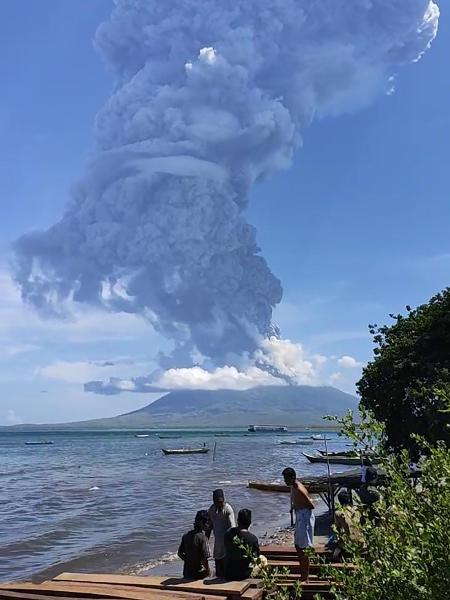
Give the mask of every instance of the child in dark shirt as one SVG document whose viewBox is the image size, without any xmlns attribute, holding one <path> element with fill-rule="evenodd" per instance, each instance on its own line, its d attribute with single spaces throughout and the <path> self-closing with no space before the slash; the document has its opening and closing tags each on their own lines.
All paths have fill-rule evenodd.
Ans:
<svg viewBox="0 0 450 600">
<path fill-rule="evenodd" d="M 209 550 L 208 541 L 205 532 L 209 526 L 209 519 L 207 511 L 203 510 L 197 512 L 194 523 L 194 528 L 185 534 L 182 538 L 177 555 L 184 561 L 183 577 L 196 580 L 210 576 L 209 564 L 208 566 Z"/>
<path fill-rule="evenodd" d="M 247 509 L 243 509 L 239 511 L 237 518 L 238 526 L 230 528 L 226 533 L 224 542 L 225 546 L 225 578 L 230 581 L 236 581 L 247 579 L 252 574 L 252 560 L 260 555 L 259 544 L 257 537 L 248 531 L 251 524 L 251 511 Z"/>
</svg>

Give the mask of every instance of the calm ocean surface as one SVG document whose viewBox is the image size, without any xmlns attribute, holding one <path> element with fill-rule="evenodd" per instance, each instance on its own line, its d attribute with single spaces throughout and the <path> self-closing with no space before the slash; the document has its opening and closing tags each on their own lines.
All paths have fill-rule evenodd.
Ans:
<svg viewBox="0 0 450 600">
<path fill-rule="evenodd" d="M 254 531 L 260 534 L 274 529 L 288 520 L 288 499 L 286 495 L 257 492 L 246 487 L 249 479 L 278 480 L 284 466 L 294 466 L 300 475 L 326 473 L 326 465 L 311 465 L 301 453 L 316 448 L 323 449 L 323 442 L 314 442 L 313 446 L 280 445 L 280 440 L 291 440 L 308 435 L 312 432 L 281 434 L 247 434 L 235 432 L 228 437 L 216 437 L 213 432 L 177 433 L 178 439 L 159 439 L 155 433 L 146 438 L 136 438 L 133 431 L 99 432 L 0 433 L 0 580 L 26 579 L 36 575 L 48 577 L 65 570 L 141 573 L 151 567 L 173 559 L 182 533 L 190 527 L 196 510 L 210 506 L 212 490 L 221 486 L 235 510 L 245 507 L 253 509 Z M 205 442 L 212 448 L 208 455 L 164 456 L 160 448 L 198 446 Z M 328 434 L 333 440 L 328 444 L 331 449 L 344 449 L 343 441 L 333 434 Z M 53 446 L 26 446 L 25 441 L 52 440 Z M 213 463 L 213 443 L 217 443 L 216 459 Z M 345 466 L 333 466 L 334 471 L 345 470 Z"/>
</svg>

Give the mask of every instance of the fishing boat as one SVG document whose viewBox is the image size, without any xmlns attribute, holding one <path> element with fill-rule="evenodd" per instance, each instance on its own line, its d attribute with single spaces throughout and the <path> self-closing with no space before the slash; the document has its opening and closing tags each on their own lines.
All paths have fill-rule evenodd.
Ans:
<svg viewBox="0 0 450 600">
<path fill-rule="evenodd" d="M 25 445 L 35 446 L 36 445 L 52 445 L 53 443 L 53 441 L 27 441 L 29 442 L 25 442 Z"/>
<path fill-rule="evenodd" d="M 318 450 L 318 451 L 322 456 L 326 456 L 328 454 L 329 457 L 336 456 L 341 456 L 350 457 L 359 456 L 359 454 L 353 450 L 351 451 L 346 451 L 328 452 L 324 450 Z"/>
<path fill-rule="evenodd" d="M 322 435 L 315 434 L 311 436 L 311 439 L 317 441 L 323 441 L 325 439 L 323 435 Z"/>
<path fill-rule="evenodd" d="M 285 493 L 290 491 L 290 489 L 287 485 L 274 482 L 274 483 L 262 481 L 248 481 L 248 487 L 254 489 L 262 491 L 281 492 Z"/>
<path fill-rule="evenodd" d="M 316 455 L 313 455 L 303 452 L 303 455 L 307 458 L 309 462 L 314 463 L 322 463 L 352 465 L 358 465 L 365 464 L 363 465 L 376 464 L 379 462 L 379 459 L 375 457 L 368 458 L 366 457 L 362 458 L 359 456 L 333 455 L 324 455 L 320 454 Z"/>
<path fill-rule="evenodd" d="M 163 454 L 168 455 L 174 455 L 197 454 L 205 454 L 209 452 L 209 448 L 205 447 L 201 447 L 203 448 L 193 448 L 171 449 L 162 449 Z"/>
<path fill-rule="evenodd" d="M 278 433 L 283 432 L 287 432 L 288 430 L 289 429 L 285 426 L 267 425 L 249 425 L 248 430 L 250 432 L 257 433 L 255 432 L 265 433 L 276 432 Z"/>
<path fill-rule="evenodd" d="M 149 437 L 149 434 L 135 434 L 135 437 L 138 438 L 145 438 Z"/>
<path fill-rule="evenodd" d="M 284 440 L 279 442 L 280 445 L 312 445 L 314 442 L 311 440 Z"/>
</svg>

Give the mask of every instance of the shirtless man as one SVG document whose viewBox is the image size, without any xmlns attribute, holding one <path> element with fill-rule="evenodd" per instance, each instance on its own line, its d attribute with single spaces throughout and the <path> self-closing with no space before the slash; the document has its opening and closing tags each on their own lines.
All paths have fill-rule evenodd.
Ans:
<svg viewBox="0 0 450 600">
<path fill-rule="evenodd" d="M 288 467 L 283 470 L 282 474 L 286 484 L 290 486 L 291 490 L 291 511 L 295 512 L 296 519 L 295 528 L 295 545 L 299 560 L 301 580 L 308 581 L 310 563 L 308 553 L 304 552 L 308 548 L 313 548 L 315 516 L 313 511 L 314 505 L 305 487 L 297 478 L 296 471 L 292 468 Z"/>
</svg>

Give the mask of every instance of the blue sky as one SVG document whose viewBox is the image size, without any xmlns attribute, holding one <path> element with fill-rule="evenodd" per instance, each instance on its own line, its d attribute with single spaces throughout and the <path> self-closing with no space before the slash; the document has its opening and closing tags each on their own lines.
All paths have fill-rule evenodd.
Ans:
<svg viewBox="0 0 450 600">
<path fill-rule="evenodd" d="M 321 380 L 351 391 L 360 373 L 360 365 L 371 358 L 372 346 L 366 324 L 387 321 L 389 312 L 401 311 L 406 304 L 417 305 L 449 284 L 450 252 L 448 229 L 450 218 L 450 190 L 449 151 L 450 129 L 448 59 L 450 52 L 450 18 L 443 5 L 438 38 L 421 61 L 400 71 L 394 95 L 382 97 L 371 107 L 357 114 L 314 122 L 304 133 L 304 143 L 291 168 L 254 187 L 248 217 L 258 230 L 258 241 L 272 270 L 282 281 L 285 296 L 274 317 L 284 337 L 301 344 L 310 353 L 328 358 Z M 7 272 L 9 243 L 26 231 L 48 227 L 60 217 L 72 186 L 80 176 L 93 148 L 93 124 L 96 113 L 111 93 L 112 79 L 91 45 L 96 26 L 110 13 L 111 1 L 16 0 L 0 4 L 0 75 L 4 84 L 0 102 L 1 153 L 0 184 L 3 217 L 0 221 L 0 341 L 0 425 L 19 421 L 48 422 L 112 415 L 146 404 L 150 396 L 128 393 L 107 397 L 84 393 L 83 381 L 115 375 L 130 377 L 150 371 L 151 358 L 168 343 L 141 323 L 138 317 L 81 310 L 75 322 L 44 321 L 21 304 Z M 102 364 L 111 360 L 117 363 L 113 368 Z"/>
</svg>

